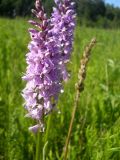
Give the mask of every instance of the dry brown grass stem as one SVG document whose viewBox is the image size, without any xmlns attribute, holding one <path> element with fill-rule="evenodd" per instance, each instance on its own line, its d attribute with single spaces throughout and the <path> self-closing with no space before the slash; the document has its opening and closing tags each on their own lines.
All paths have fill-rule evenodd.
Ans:
<svg viewBox="0 0 120 160">
<path fill-rule="evenodd" d="M 74 103 L 74 106 L 71 119 L 69 128 L 68 135 L 66 139 L 66 141 L 64 149 L 64 160 L 68 159 L 67 158 L 68 148 L 69 143 L 72 130 L 74 120 L 76 111 L 77 110 L 80 94 L 83 92 L 84 88 L 84 82 L 86 77 L 87 65 L 89 61 L 91 53 L 91 49 L 93 48 L 96 43 L 96 38 L 93 38 L 91 41 L 85 48 L 82 59 L 81 60 L 80 67 L 78 75 L 78 82 L 75 84 L 76 92 Z"/>
</svg>

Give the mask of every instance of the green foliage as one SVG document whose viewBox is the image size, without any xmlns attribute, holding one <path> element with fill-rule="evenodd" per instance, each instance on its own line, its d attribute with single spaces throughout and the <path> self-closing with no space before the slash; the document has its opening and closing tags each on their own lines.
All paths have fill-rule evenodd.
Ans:
<svg viewBox="0 0 120 160">
<path fill-rule="evenodd" d="M 119 28 L 120 26 L 120 8 L 118 8 L 108 4 L 106 4 L 104 0 L 75 0 L 76 4 L 76 9 L 78 17 L 78 20 L 81 25 L 86 26 L 104 28 Z M 31 9 L 34 8 L 34 0 L 0 0 L 0 16 L 6 16 L 14 18 L 17 16 L 23 16 L 23 17 L 32 15 L 31 13 Z M 52 9 L 54 5 L 54 0 L 42 0 L 43 5 L 45 8 L 46 13 L 50 16 Z"/>
<path fill-rule="evenodd" d="M 0 15 L 3 16 L 15 17 L 16 16 L 26 16 L 31 15 L 31 9 L 34 8 L 34 2 L 36 1 L 32 0 L 15 0 L 17 1 L 11 0 L 1 0 L 0 3 Z M 46 7 L 44 8 L 48 11 L 47 12 L 49 16 L 52 10 L 53 2 L 53 0 L 44 0 L 42 1 L 44 6 Z"/>
<path fill-rule="evenodd" d="M 88 26 L 97 27 L 95 26 L 102 28 L 119 28 L 120 26 L 120 8 L 115 8 L 114 6 L 107 4 L 102 0 L 76 0 L 77 8 L 78 17 L 78 21 L 79 21 L 81 25 Z"/>
<path fill-rule="evenodd" d="M 80 0 L 76 1 L 78 13 L 78 17 L 79 15 L 81 19 L 83 16 L 84 18 L 89 19 L 93 21 L 96 21 L 98 16 L 105 16 L 106 9 L 105 4 L 103 0 Z"/>
<path fill-rule="evenodd" d="M 74 51 L 71 58 L 71 62 L 68 66 L 72 78 L 65 85 L 65 91 L 60 97 L 58 107 L 62 114 L 52 113 L 49 131 L 47 134 L 48 139 L 44 149 L 46 160 L 60 160 L 68 130 L 70 120 L 72 111 L 75 92 L 75 83 L 77 80 L 77 76 L 81 57 L 85 46 L 93 36 L 97 37 L 98 42 L 92 53 L 90 62 L 88 66 L 87 78 L 85 82 L 85 92 L 81 95 L 73 130 L 69 147 L 69 160 L 120 160 L 120 86 L 120 61 L 119 63 L 120 56 L 119 52 L 120 48 L 119 42 L 120 42 L 120 30 L 108 30 L 92 28 L 77 27 L 75 34 L 75 38 Z M 0 19 L 0 96 L 0 160 L 33 160 L 35 155 L 35 150 L 36 136 L 28 131 L 28 127 L 34 123 L 33 121 L 24 117 L 26 111 L 23 106 L 23 100 L 20 94 L 24 86 L 21 77 L 25 71 L 25 55 L 27 52 L 27 45 L 29 41 L 27 30 L 28 28 L 27 20 L 19 19 L 14 20 L 4 19 Z M 45 119 L 46 125 L 49 117 Z"/>
</svg>

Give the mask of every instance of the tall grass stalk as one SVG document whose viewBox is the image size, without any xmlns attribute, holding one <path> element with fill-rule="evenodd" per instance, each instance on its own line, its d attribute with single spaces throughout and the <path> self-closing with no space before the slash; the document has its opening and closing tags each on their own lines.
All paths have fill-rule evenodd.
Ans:
<svg viewBox="0 0 120 160">
<path fill-rule="evenodd" d="M 65 145 L 64 150 L 64 160 L 66 160 L 67 159 L 68 147 L 70 139 L 70 138 L 72 131 L 73 124 L 75 116 L 76 111 L 78 106 L 79 98 L 81 93 L 84 89 L 84 82 L 86 77 L 86 73 L 87 65 L 88 64 L 91 53 L 91 49 L 93 48 L 96 43 L 96 38 L 93 38 L 90 43 L 91 44 L 87 45 L 84 51 L 80 66 L 80 67 L 78 75 L 78 81 L 75 85 L 76 89 L 76 93 L 74 102 L 74 106 L 71 119 L 69 128 L 68 132 L 68 136 L 67 136 Z"/>
</svg>

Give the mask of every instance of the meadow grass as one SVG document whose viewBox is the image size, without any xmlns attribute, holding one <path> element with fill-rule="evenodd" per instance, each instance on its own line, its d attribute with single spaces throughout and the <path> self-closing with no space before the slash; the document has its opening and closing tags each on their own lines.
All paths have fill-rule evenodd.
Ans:
<svg viewBox="0 0 120 160">
<path fill-rule="evenodd" d="M 73 130 L 69 147 L 68 160 L 120 160 L 120 30 L 108 30 L 93 28 L 88 28 L 77 26 L 75 33 L 75 37 L 74 50 L 72 54 L 71 61 L 68 67 L 71 77 L 68 83 L 64 84 L 64 93 L 60 95 L 58 106 L 61 114 L 54 112 L 51 117 L 46 117 L 46 123 L 49 118 L 51 118 L 51 122 L 49 130 L 47 134 L 47 140 L 45 156 L 46 160 L 59 160 L 62 153 L 66 138 L 70 121 L 74 98 L 75 89 L 75 85 L 77 78 L 81 56 L 85 46 L 89 42 L 92 37 L 96 37 L 98 42 L 95 48 L 93 49 L 91 59 L 88 68 L 87 77 L 85 83 L 85 89 L 81 96 L 74 123 Z M 25 110 L 23 106 L 23 100 L 21 96 L 21 91 L 24 87 L 24 83 L 21 79 L 21 77 L 25 71 L 26 64 L 25 61 L 25 55 L 27 52 L 27 45 L 30 39 L 27 30 L 31 26 L 27 24 L 27 20 L 21 19 L 19 18 L 14 20 L 4 19 L 0 18 L 0 23 L 0 160 L 33 160 L 35 157 L 35 148 L 36 136 L 28 131 L 28 127 L 34 123 L 34 121 L 24 118 Z"/>
</svg>

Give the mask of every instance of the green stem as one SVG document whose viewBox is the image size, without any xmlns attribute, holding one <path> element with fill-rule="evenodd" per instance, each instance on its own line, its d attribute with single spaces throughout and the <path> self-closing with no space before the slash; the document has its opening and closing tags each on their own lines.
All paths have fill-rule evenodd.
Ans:
<svg viewBox="0 0 120 160">
<path fill-rule="evenodd" d="M 48 117 L 47 126 L 46 133 L 44 139 L 44 145 L 45 143 L 43 154 L 44 152 L 43 156 L 45 160 L 45 154 L 47 154 L 47 147 L 49 134 L 50 129 L 52 120 L 52 114 Z"/>
<path fill-rule="evenodd" d="M 43 133 L 42 132 L 38 132 L 37 135 L 36 148 L 36 156 L 35 160 L 43 160 Z"/>
<path fill-rule="evenodd" d="M 52 114 L 48 117 L 47 126 L 45 138 L 45 144 L 47 142 L 49 135 L 50 128 L 52 120 Z"/>
</svg>

